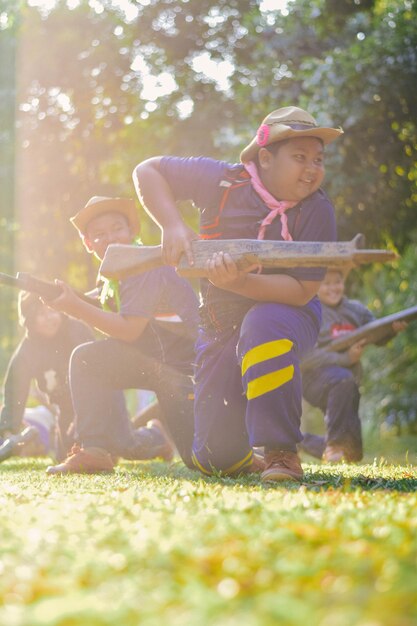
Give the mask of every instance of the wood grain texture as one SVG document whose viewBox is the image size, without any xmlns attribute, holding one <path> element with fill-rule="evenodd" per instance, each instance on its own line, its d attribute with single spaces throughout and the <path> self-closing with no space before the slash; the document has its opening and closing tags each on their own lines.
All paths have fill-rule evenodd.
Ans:
<svg viewBox="0 0 417 626">
<path fill-rule="evenodd" d="M 205 265 L 215 252 L 228 252 L 241 270 L 255 264 L 268 268 L 317 267 L 334 267 L 344 270 L 366 263 L 391 261 L 398 257 L 394 252 L 387 250 L 366 250 L 359 247 L 362 240 L 358 234 L 351 242 L 294 242 L 242 239 L 222 240 L 196 240 L 192 242 L 194 265 L 190 267 L 184 255 L 180 260 L 178 271 L 183 277 L 206 277 Z M 122 279 L 162 265 L 162 246 L 136 246 L 113 244 L 108 247 L 100 268 L 100 274 L 108 278 Z"/>
<path fill-rule="evenodd" d="M 356 330 L 349 332 L 342 336 L 335 339 L 325 347 L 326 350 L 336 352 L 342 352 L 347 350 L 354 344 L 365 338 L 367 344 L 378 344 L 388 340 L 396 334 L 392 329 L 392 324 L 397 321 L 403 321 L 410 322 L 417 319 L 417 306 L 415 306 L 384 317 L 380 318 L 362 326 Z"/>
</svg>

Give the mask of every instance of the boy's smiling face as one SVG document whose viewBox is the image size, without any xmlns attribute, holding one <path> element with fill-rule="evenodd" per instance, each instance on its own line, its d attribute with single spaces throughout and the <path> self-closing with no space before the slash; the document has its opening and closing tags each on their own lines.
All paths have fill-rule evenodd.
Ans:
<svg viewBox="0 0 417 626">
<path fill-rule="evenodd" d="M 323 146 L 321 141 L 314 137 L 299 137 L 282 142 L 278 147 L 277 151 L 274 155 L 265 148 L 261 148 L 258 155 L 259 163 L 259 173 L 263 183 L 270 193 L 279 200 L 295 201 L 299 202 L 319 189 L 325 175 Z"/>
<path fill-rule="evenodd" d="M 94 253 L 101 261 L 104 257 L 105 253 L 109 244 L 117 243 L 120 244 L 131 244 L 133 239 L 132 229 L 126 216 L 121 213 L 116 212 L 107 212 L 90 220 L 87 226 L 84 241 L 85 245 L 89 251 Z"/>
<path fill-rule="evenodd" d="M 328 306 L 333 307 L 337 306 L 341 301 L 344 295 L 345 285 L 343 275 L 338 271 L 328 270 L 323 281 L 320 286 L 318 293 L 319 298 L 322 303 Z"/>
</svg>

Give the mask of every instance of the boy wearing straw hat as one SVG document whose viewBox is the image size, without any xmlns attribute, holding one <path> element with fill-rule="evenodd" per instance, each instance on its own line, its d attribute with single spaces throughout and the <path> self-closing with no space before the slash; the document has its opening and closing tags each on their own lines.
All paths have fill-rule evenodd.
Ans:
<svg viewBox="0 0 417 626">
<path fill-rule="evenodd" d="M 152 433 L 151 429 L 134 430 L 125 408 L 121 390 L 130 388 L 149 389 L 156 393 L 161 411 L 161 417 L 184 461 L 189 462 L 193 431 L 193 419 L 191 369 L 194 356 L 193 348 L 198 321 L 197 300 L 191 286 L 169 267 L 161 267 L 116 283 L 107 283 L 102 293 L 103 310 L 81 300 L 65 283 L 59 282 L 63 293 L 50 305 L 86 322 L 107 335 L 106 339 L 85 344 L 73 353 L 70 366 L 71 388 L 76 416 L 77 438 L 81 444 L 62 464 L 48 468 L 48 473 L 92 472 L 113 470 L 115 456 L 133 459 L 146 459 L 146 451 L 153 448 Z M 86 248 L 101 260 L 110 243 L 131 244 L 139 235 L 139 220 L 133 199 L 94 197 L 71 220 L 82 238 Z"/>
<path fill-rule="evenodd" d="M 326 270 L 319 268 L 301 268 L 275 272 L 253 270 L 242 273 L 227 253 L 215 254 L 207 264 L 209 279 L 202 281 L 203 325 L 197 344 L 193 462 L 204 474 L 220 471 L 231 474 L 250 468 L 253 463 L 253 447 L 264 447 L 266 466 L 262 474 L 263 481 L 302 480 L 303 472 L 295 447 L 300 440 L 301 395 L 300 358 L 315 345 L 320 325 L 320 306 L 316 293 Z M 183 252 L 192 264 L 191 242 L 198 235 L 184 223 L 176 205 L 177 201 L 189 199 L 200 209 L 200 237 L 210 239 L 254 238 L 292 241 L 331 241 L 336 239 L 334 208 L 321 187 L 324 176 L 324 146 L 337 138 L 342 130 L 319 126 L 308 112 L 293 106 L 275 110 L 265 118 L 249 145 L 243 150 L 238 165 L 206 158 L 157 157 L 139 164 L 133 173 L 137 191 L 147 211 L 161 227 L 164 255 L 167 263 L 176 265 Z"/>
</svg>

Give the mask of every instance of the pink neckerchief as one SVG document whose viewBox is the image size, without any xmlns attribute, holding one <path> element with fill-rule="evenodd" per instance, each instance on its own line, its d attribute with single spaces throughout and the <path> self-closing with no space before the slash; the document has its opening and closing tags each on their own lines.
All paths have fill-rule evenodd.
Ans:
<svg viewBox="0 0 417 626">
<path fill-rule="evenodd" d="M 254 189 L 271 211 L 262 222 L 259 229 L 258 235 L 257 239 L 264 239 L 265 231 L 267 226 L 272 223 L 275 218 L 279 215 L 281 220 L 281 235 L 285 241 L 292 241 L 293 239 L 288 229 L 288 220 L 285 212 L 289 209 L 295 206 L 298 203 L 294 201 L 278 201 L 266 188 L 260 179 L 256 165 L 253 161 L 244 164 L 244 166 L 251 178 L 251 183 Z"/>
</svg>

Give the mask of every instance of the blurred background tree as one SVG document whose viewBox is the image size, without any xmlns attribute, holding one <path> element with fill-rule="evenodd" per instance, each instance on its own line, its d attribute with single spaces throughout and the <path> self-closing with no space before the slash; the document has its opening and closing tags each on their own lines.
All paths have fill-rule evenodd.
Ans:
<svg viewBox="0 0 417 626">
<path fill-rule="evenodd" d="M 2 196 L 8 195 L 8 203 L 2 202 L 2 268 L 31 271 L 45 278 L 63 277 L 79 288 L 92 287 L 97 267 L 84 250 L 68 220 L 92 195 L 134 196 L 130 173 L 137 162 L 157 154 L 205 154 L 234 161 L 266 113 L 281 106 L 296 104 L 309 109 L 321 123 L 343 126 L 346 135 L 328 149 L 326 187 L 336 206 L 340 239 L 349 239 L 358 232 L 365 232 L 369 246 L 390 245 L 411 256 L 417 230 L 416 198 L 417 106 L 417 2 L 413 0 L 223 0 L 23 0 L 18 4 L 0 0 L 0 31 L 2 108 Z M 5 364 L 14 340 L 9 340 L 16 301 L 7 289 L 7 301 L 1 296 L 3 349 L 0 366 Z M 372 303 L 381 300 L 377 314 L 386 312 L 383 294 L 374 297 L 372 289 L 380 284 L 376 267 L 364 273 L 365 291 Z M 404 397 L 412 389 L 415 367 L 411 368 L 409 382 L 396 369 L 389 372 L 390 381 Z M 143 213 L 143 239 L 147 244 L 158 241 L 159 231 Z M 401 296 L 401 275 L 387 270 L 391 293 Z M 11 184 L 13 153 L 16 161 L 14 203 Z M 351 284 L 353 292 L 359 290 L 363 278 L 357 273 Z M 16 125 L 12 124 L 13 101 L 16 105 Z M 11 246 L 16 250 L 16 264 L 13 269 Z M 416 360 L 411 349 L 407 366 Z M 403 305 L 399 296 L 393 305 Z M 15 239 L 13 224 L 19 226 Z M 410 273 L 409 291 L 414 280 Z"/>
<path fill-rule="evenodd" d="M 12 273 L 14 269 L 14 249 L 16 225 L 14 214 L 15 136 L 15 83 L 16 37 L 18 13 L 13 2 L 9 1 L 4 7 L 7 11 L 0 13 L 0 157 L 0 270 L 6 273 Z M 15 343 L 17 333 L 15 308 L 10 307 L 10 290 L 6 288 L 0 288 L 0 318 L 1 322 L 0 345 L 0 366 L 3 366 Z M 4 370 L 0 369 L 0 379 Z"/>
<path fill-rule="evenodd" d="M 363 362 L 366 375 L 363 382 L 363 412 L 372 428 L 382 424 L 385 434 L 417 434 L 417 398 L 416 375 L 417 351 L 417 324 L 414 323 L 383 347 L 370 347 L 366 349 Z M 417 256 L 415 252 L 417 244 L 417 229 L 409 235 L 411 241 L 406 247 L 401 258 L 390 266 L 367 269 L 359 278 L 356 285 L 356 295 L 371 308 L 378 318 L 409 307 L 416 306 L 417 300 Z"/>
</svg>

